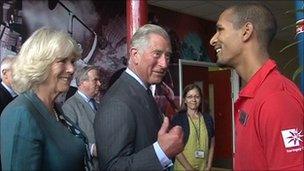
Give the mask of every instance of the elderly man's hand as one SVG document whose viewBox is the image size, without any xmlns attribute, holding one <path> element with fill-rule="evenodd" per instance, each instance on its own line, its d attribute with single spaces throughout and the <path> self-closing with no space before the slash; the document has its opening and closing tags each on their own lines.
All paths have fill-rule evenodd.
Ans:
<svg viewBox="0 0 304 171">
<path fill-rule="evenodd" d="M 181 127 L 180 126 L 176 126 L 172 128 L 169 131 L 169 120 L 166 116 L 164 119 L 164 121 L 158 133 L 158 142 L 160 146 L 166 155 L 167 157 L 172 158 L 176 156 L 178 154 L 183 151 L 184 147 L 183 136 L 183 132 Z"/>
</svg>

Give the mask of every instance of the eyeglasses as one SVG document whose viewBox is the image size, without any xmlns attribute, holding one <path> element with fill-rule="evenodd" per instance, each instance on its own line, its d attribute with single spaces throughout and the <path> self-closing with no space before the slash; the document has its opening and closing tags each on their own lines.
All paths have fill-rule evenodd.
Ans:
<svg viewBox="0 0 304 171">
<path fill-rule="evenodd" d="M 201 97 L 197 95 L 198 96 L 186 96 L 187 99 L 191 99 L 195 98 L 196 99 L 200 99 Z"/>
</svg>

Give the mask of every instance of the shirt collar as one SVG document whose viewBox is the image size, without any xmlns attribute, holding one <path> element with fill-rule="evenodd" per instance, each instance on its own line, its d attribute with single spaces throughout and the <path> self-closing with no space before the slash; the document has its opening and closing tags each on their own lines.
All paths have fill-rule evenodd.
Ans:
<svg viewBox="0 0 304 171">
<path fill-rule="evenodd" d="M 246 97 L 254 97 L 256 90 L 259 89 L 259 88 L 264 81 L 272 70 L 276 68 L 277 65 L 276 64 L 274 60 L 268 59 L 264 64 L 253 76 L 249 81 L 245 87 L 240 91 L 239 96 Z"/>
<path fill-rule="evenodd" d="M 138 82 L 147 90 L 147 88 L 148 86 L 144 84 L 144 83 L 133 71 L 128 68 L 126 69 L 126 73 L 127 73 L 131 76 Z"/>
<path fill-rule="evenodd" d="M 17 95 L 10 86 L 7 86 L 2 80 L 1 83 L 11 95 L 13 97 L 17 96 Z"/>
<path fill-rule="evenodd" d="M 79 90 L 77 90 L 77 93 L 87 102 L 89 102 L 91 98 L 92 97 L 87 96 L 82 92 Z"/>
</svg>

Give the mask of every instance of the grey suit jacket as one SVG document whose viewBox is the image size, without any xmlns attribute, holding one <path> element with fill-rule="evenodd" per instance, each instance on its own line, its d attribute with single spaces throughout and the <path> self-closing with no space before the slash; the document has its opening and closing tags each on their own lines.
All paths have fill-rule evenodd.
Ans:
<svg viewBox="0 0 304 171">
<path fill-rule="evenodd" d="M 163 169 L 157 157 L 152 144 L 157 141 L 157 134 L 162 122 L 155 102 L 152 96 L 149 96 L 144 87 L 138 83 L 135 79 L 125 72 L 121 76 L 108 91 L 102 100 L 100 108 L 97 112 L 95 119 L 94 126 L 96 140 L 99 159 L 100 170 L 161 170 Z"/>
<path fill-rule="evenodd" d="M 89 104 L 89 103 L 84 100 L 78 92 L 77 92 L 65 102 L 62 107 L 64 114 L 69 118 L 84 131 L 88 138 L 90 144 L 91 143 L 95 143 L 95 139 L 94 135 L 93 124 L 95 116 L 96 111 L 93 110 Z"/>
</svg>

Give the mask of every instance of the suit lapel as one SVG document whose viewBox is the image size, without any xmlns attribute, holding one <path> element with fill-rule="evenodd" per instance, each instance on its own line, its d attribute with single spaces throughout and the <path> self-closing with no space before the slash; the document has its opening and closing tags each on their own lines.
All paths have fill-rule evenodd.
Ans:
<svg viewBox="0 0 304 171">
<path fill-rule="evenodd" d="M 1 96 L 4 96 L 9 99 L 6 100 L 10 101 L 14 99 L 13 98 L 11 94 L 9 92 L 1 83 L 0 81 L 0 89 L 1 89 L 3 93 L 1 93 Z"/>
<path fill-rule="evenodd" d="M 146 112 L 144 117 L 148 117 L 151 119 L 147 119 L 149 122 L 154 121 L 153 123 L 157 124 L 158 129 L 160 128 L 162 121 L 160 117 L 160 116 L 157 105 L 153 97 L 149 95 L 148 94 L 145 88 L 136 80 L 128 74 L 124 72 L 121 78 L 126 80 L 123 82 L 128 82 L 128 84 L 130 88 L 129 90 L 132 96 L 134 96 L 138 98 L 138 105 L 142 106 L 144 107 Z"/>
<path fill-rule="evenodd" d="M 87 102 L 79 95 L 80 94 L 76 92 L 75 95 L 74 94 L 76 100 L 82 105 L 83 109 L 85 109 L 86 113 L 83 115 L 86 116 L 88 119 L 90 123 L 91 121 L 91 124 L 93 124 L 95 116 L 95 112 L 88 103 L 89 102 Z"/>
</svg>

